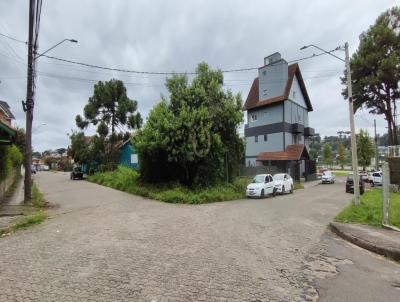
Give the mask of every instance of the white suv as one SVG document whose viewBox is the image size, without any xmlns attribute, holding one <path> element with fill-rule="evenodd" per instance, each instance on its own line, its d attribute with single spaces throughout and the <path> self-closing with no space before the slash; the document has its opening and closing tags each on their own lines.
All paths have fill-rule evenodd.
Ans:
<svg viewBox="0 0 400 302">
<path fill-rule="evenodd" d="M 382 185 L 382 173 L 381 171 L 378 171 L 374 172 L 370 175 L 369 180 L 370 184 L 373 186 L 378 185 Z"/>
</svg>

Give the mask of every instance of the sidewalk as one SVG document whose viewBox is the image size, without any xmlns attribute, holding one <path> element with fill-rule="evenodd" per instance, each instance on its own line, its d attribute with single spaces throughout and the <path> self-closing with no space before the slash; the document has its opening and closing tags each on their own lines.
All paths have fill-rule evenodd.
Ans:
<svg viewBox="0 0 400 302">
<path fill-rule="evenodd" d="M 21 178 L 15 189 L 14 194 L 10 197 L 6 199 L 4 203 L 0 205 L 0 231 L 9 227 L 19 216 L 23 215 L 26 208 L 23 204 L 24 196 L 23 191 L 24 185 L 23 178 Z"/>
<path fill-rule="evenodd" d="M 350 224 L 332 222 L 330 225 L 330 229 L 335 233 L 344 239 L 349 241 L 352 243 L 375 253 L 386 256 L 400 262 L 400 232 L 383 228 L 379 228 L 366 225 Z"/>
</svg>

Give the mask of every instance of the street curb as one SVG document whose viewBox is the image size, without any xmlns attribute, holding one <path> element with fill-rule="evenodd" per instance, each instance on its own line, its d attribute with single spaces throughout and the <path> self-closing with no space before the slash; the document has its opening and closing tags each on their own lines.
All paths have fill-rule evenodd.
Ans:
<svg viewBox="0 0 400 302">
<path fill-rule="evenodd" d="M 400 262 L 400 250 L 387 247 L 378 246 L 362 238 L 353 235 L 340 229 L 341 228 L 334 224 L 336 223 L 330 223 L 329 226 L 332 232 L 333 232 L 343 239 L 344 239 L 358 246 L 375 253 L 381 255 L 385 256 L 394 260 Z"/>
</svg>

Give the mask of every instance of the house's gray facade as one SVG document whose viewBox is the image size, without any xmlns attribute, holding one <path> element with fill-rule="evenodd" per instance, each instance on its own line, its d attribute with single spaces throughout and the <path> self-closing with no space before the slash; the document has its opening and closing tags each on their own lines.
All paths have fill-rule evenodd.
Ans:
<svg viewBox="0 0 400 302">
<path fill-rule="evenodd" d="M 292 159 L 291 155 L 287 155 L 288 150 L 288 146 L 299 145 L 303 145 L 307 154 L 310 136 L 314 134 L 314 129 L 309 127 L 308 112 L 312 111 L 313 109 L 304 84 L 300 71 L 299 66 L 295 64 L 289 66 L 287 62 L 281 58 L 280 53 L 276 53 L 264 59 L 264 66 L 260 67 L 258 71 L 259 75 L 254 81 L 243 109 L 247 110 L 247 123 L 245 127 L 246 153 L 245 152 L 246 166 L 254 166 L 271 164 L 271 161 L 279 160 L 284 161 L 285 156 Z M 304 161 L 301 165 L 301 171 L 304 172 L 305 168 Z M 265 160 L 269 155 L 271 160 Z"/>
</svg>

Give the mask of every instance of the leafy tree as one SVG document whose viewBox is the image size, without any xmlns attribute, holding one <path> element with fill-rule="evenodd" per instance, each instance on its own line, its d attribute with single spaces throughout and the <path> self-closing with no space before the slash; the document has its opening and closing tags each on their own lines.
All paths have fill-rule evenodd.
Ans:
<svg viewBox="0 0 400 302">
<path fill-rule="evenodd" d="M 312 159 L 316 160 L 321 152 L 322 147 L 321 146 L 321 139 L 320 134 L 316 134 L 316 135 L 311 137 L 310 140 L 309 148 L 310 150 L 310 156 Z"/>
<path fill-rule="evenodd" d="M 358 163 L 363 167 L 363 171 L 365 171 L 366 167 L 370 165 L 371 163 L 371 158 L 373 157 L 374 153 L 374 147 L 373 142 L 368 133 L 368 132 L 361 129 L 359 135 L 358 134 L 357 147 Z"/>
<path fill-rule="evenodd" d="M 343 144 L 340 144 L 338 150 L 338 161 L 342 169 L 344 168 L 344 166 L 346 159 L 345 148 Z"/>
<path fill-rule="evenodd" d="M 331 166 L 333 161 L 332 149 L 330 145 L 328 144 L 324 144 L 323 149 L 323 155 L 325 163 Z"/>
<path fill-rule="evenodd" d="M 352 79 L 353 97 L 355 106 L 355 110 L 364 106 L 370 110 L 369 112 L 375 114 L 384 114 L 388 127 L 389 145 L 398 145 L 397 127 L 394 116 L 395 112 L 396 100 L 400 98 L 400 91 L 399 87 L 400 75 L 400 7 L 393 7 L 379 16 L 374 25 L 360 35 L 360 43 L 358 49 L 353 55 L 350 61 L 350 65 L 352 73 Z M 342 94 L 347 98 L 347 89 L 345 89 Z M 346 84 L 344 77 L 341 81 Z"/>
<path fill-rule="evenodd" d="M 90 124 L 97 126 L 97 132 L 99 135 L 101 140 L 107 140 L 110 144 L 109 151 L 113 151 L 113 147 L 116 141 L 124 136 L 123 132 L 117 130 L 126 127 L 129 129 L 139 129 L 142 123 L 142 119 L 140 113 L 136 112 L 137 108 L 137 101 L 129 99 L 127 95 L 126 89 L 122 81 L 113 79 L 105 82 L 100 81 L 94 85 L 94 89 L 93 96 L 89 98 L 88 102 L 84 108 L 84 117 L 77 115 L 75 120 L 78 127 L 83 130 Z"/>
<path fill-rule="evenodd" d="M 16 137 L 14 138 L 14 142 L 15 146 L 17 146 L 20 151 L 24 156 L 25 152 L 25 148 L 26 144 L 25 136 L 26 138 L 25 130 L 22 128 L 17 127 L 15 130 L 16 130 Z"/>
<path fill-rule="evenodd" d="M 175 75 L 168 79 L 166 85 L 170 94 L 168 100 L 162 96 L 162 101 L 153 108 L 149 114 L 147 123 L 134 139 L 134 143 L 139 152 L 141 176 L 145 181 L 173 181 L 177 180 L 188 186 L 199 185 L 209 185 L 225 179 L 227 166 L 230 181 L 238 172 L 239 164 L 244 148 L 243 141 L 238 137 L 237 129 L 242 120 L 242 100 L 239 94 L 235 95 L 230 91 L 223 91 L 223 75 L 221 71 L 211 70 L 206 63 L 198 64 L 196 76 L 190 84 L 186 75 Z"/>
</svg>

